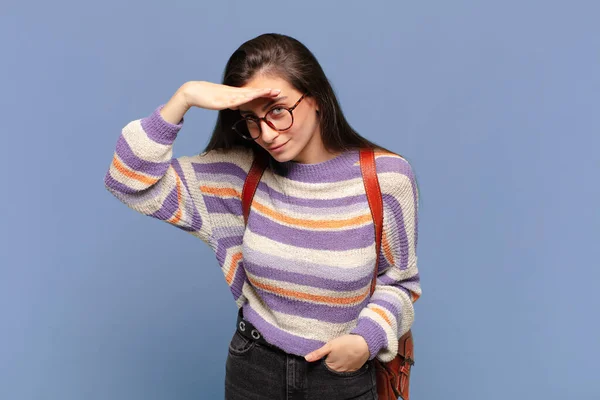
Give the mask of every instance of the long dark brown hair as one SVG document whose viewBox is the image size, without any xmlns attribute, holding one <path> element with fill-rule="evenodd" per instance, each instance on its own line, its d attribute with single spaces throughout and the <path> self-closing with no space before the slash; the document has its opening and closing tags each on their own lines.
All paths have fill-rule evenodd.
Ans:
<svg viewBox="0 0 600 400">
<path fill-rule="evenodd" d="M 261 35 L 242 44 L 231 56 L 225 66 L 222 84 L 237 87 L 243 86 L 258 74 L 280 77 L 288 82 L 300 92 L 306 93 L 315 99 L 319 110 L 319 120 L 322 140 L 327 150 L 331 152 L 345 151 L 350 149 L 371 148 L 389 151 L 384 148 L 364 138 L 353 129 L 345 118 L 333 89 L 317 59 L 307 47 L 292 37 L 280 34 L 270 33 Z M 239 146 L 251 148 L 268 156 L 268 152 L 255 142 L 246 140 L 241 137 L 232 130 L 233 124 L 241 118 L 239 111 L 226 109 L 219 111 L 215 127 L 205 152 L 217 149 L 229 149 Z M 271 167 L 280 172 L 282 167 L 269 155 Z"/>
</svg>

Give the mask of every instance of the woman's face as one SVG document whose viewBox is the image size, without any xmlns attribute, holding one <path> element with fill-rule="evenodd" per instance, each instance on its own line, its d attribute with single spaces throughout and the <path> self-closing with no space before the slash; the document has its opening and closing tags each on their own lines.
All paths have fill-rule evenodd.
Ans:
<svg viewBox="0 0 600 400">
<path fill-rule="evenodd" d="M 273 158 L 279 162 L 292 161 L 304 163 L 314 163 L 323 161 L 323 155 L 327 153 L 322 142 L 316 103 L 312 97 L 305 96 L 292 112 L 293 116 L 293 123 L 291 127 L 283 131 L 279 131 L 270 127 L 265 121 L 260 121 L 261 135 L 256 141 L 259 145 L 268 151 Z M 256 76 L 242 87 L 281 89 L 280 95 L 275 98 L 259 98 L 240 106 L 239 110 L 242 116 L 253 115 L 259 117 L 263 117 L 275 107 L 290 108 L 305 94 L 298 91 L 285 80 L 280 78 L 263 76 Z M 275 110 L 273 115 L 288 112 L 284 110 Z"/>
</svg>

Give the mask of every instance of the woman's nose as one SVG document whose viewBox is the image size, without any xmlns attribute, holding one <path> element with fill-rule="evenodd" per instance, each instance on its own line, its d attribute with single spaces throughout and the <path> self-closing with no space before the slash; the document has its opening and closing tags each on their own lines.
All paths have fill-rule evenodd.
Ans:
<svg viewBox="0 0 600 400">
<path fill-rule="evenodd" d="M 278 131 L 272 128 L 263 120 L 261 122 L 261 136 L 262 140 L 266 143 L 270 143 L 279 135 Z"/>
</svg>

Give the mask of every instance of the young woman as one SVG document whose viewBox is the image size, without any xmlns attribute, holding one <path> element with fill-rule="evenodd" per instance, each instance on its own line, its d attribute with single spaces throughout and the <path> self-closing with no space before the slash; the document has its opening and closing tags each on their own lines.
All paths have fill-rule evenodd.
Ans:
<svg viewBox="0 0 600 400">
<path fill-rule="evenodd" d="M 110 192 L 134 210 L 165 221 L 201 239 L 212 248 L 240 311 L 226 362 L 225 395 L 227 399 L 376 399 L 377 395 L 373 358 L 389 362 L 397 352 L 398 338 L 411 327 L 414 317 L 413 303 L 421 294 L 416 256 L 418 193 L 413 170 L 405 159 L 370 142 L 354 131 L 344 117 L 332 88 L 314 55 L 300 42 L 288 36 L 267 33 L 244 43 L 227 62 L 222 85 L 196 80 L 182 85 L 165 105 L 159 107 L 148 117 L 128 123 L 123 129 L 104 183 Z M 192 107 L 218 110 L 217 123 L 208 146 L 202 154 L 172 159 L 172 145 L 182 126 L 185 113 Z M 383 241 L 380 254 L 376 255 L 373 222 L 360 170 L 359 149 L 375 148 L 377 172 L 384 205 Z M 269 162 L 255 195 L 246 227 L 242 212 L 241 191 L 255 156 L 268 156 Z M 377 255 L 380 264 L 375 292 L 368 296 Z"/>
</svg>

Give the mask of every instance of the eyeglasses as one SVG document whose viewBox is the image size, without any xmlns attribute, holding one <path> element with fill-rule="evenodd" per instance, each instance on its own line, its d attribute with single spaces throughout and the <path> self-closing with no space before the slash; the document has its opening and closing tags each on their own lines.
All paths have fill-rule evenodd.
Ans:
<svg viewBox="0 0 600 400">
<path fill-rule="evenodd" d="M 269 110 L 263 118 L 252 115 L 246 116 L 235 123 L 231 128 L 246 140 L 255 140 L 259 138 L 262 132 L 261 121 L 264 121 L 271 128 L 278 131 L 284 131 L 290 129 L 294 122 L 293 111 L 300 103 L 307 94 L 306 92 L 292 107 L 288 108 L 277 106 L 274 107 Z"/>
</svg>

